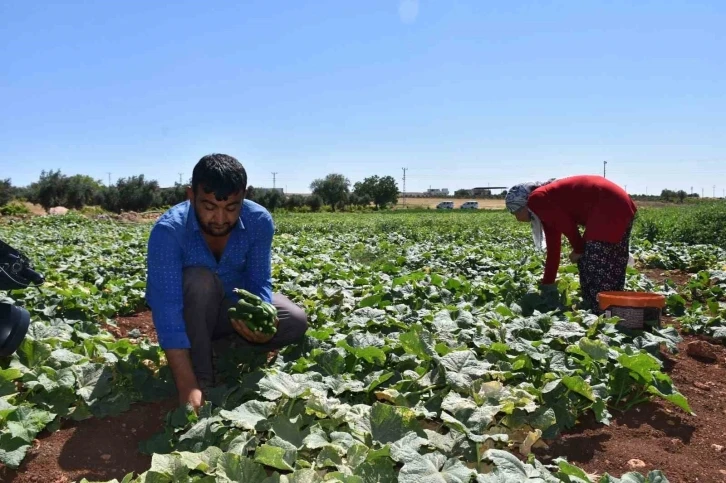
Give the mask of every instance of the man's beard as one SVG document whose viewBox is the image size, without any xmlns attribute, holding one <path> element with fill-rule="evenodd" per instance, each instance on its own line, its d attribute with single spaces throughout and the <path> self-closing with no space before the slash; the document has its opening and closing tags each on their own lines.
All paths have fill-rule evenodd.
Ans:
<svg viewBox="0 0 726 483">
<path fill-rule="evenodd" d="M 232 225 L 226 225 L 221 228 L 213 228 L 207 224 L 200 223 L 200 227 L 205 234 L 215 237 L 223 237 L 229 234 L 233 230 L 234 226 Z"/>
</svg>

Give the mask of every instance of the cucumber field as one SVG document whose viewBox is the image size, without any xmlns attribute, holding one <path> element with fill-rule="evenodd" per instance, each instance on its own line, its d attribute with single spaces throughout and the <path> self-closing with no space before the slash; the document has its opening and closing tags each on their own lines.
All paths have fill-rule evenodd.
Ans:
<svg viewBox="0 0 726 483">
<path fill-rule="evenodd" d="M 530 229 L 502 211 L 436 212 L 432 210 L 367 213 L 273 214 L 277 228 L 273 244 L 273 288 L 304 308 L 310 325 L 303 342 L 270 354 L 231 351 L 220 355 L 217 368 L 224 378 L 198 413 L 177 407 L 174 382 L 151 328 L 144 299 L 146 248 L 151 223 L 126 223 L 72 214 L 0 221 L 0 239 L 24 252 L 46 278 L 44 286 L 0 294 L 31 311 L 31 329 L 15 355 L 0 359 L 0 481 L 155 482 L 321 482 L 366 483 L 645 482 L 726 481 L 726 453 L 715 447 L 726 442 L 726 358 L 726 251 L 723 246 L 672 241 L 658 225 L 659 216 L 671 223 L 672 213 L 651 209 L 638 219 L 630 247 L 637 264 L 628 270 L 626 289 L 664 294 L 667 302 L 660 326 L 644 331 L 621 331 L 615 319 L 599 318 L 576 308 L 580 300 L 577 266 L 563 257 L 558 278 L 559 299 L 543 299 L 537 292 L 545 255 L 533 249 Z M 55 434 L 89 428 L 103 420 L 108 448 L 125 443 L 135 455 L 137 467 L 113 466 L 114 452 L 105 451 L 85 467 L 60 446 L 54 460 L 43 449 Z M 693 341 L 708 344 L 715 360 L 689 357 L 685 348 Z M 128 414 L 148 415 L 144 433 L 131 431 Z M 623 452 L 607 441 L 624 441 Z M 132 325 L 144 313 L 148 324 Z"/>
</svg>

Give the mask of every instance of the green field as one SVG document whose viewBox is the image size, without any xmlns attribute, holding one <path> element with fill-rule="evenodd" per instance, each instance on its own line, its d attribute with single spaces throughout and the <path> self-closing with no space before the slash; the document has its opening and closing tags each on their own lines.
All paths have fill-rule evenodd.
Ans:
<svg viewBox="0 0 726 483">
<path fill-rule="evenodd" d="M 659 348 L 674 349 L 681 338 L 673 326 L 627 334 L 615 329 L 615 321 L 595 317 L 576 309 L 579 302 L 577 268 L 562 261 L 557 301 L 536 295 L 544 255 L 533 250 L 529 229 L 502 212 L 457 213 L 277 214 L 273 260 L 274 287 L 305 308 L 311 325 L 303 345 L 286 348 L 267 364 L 265 355 L 227 354 L 219 366 L 226 379 L 199 414 L 180 409 L 168 415 L 166 427 L 139 449 L 154 454 L 148 473 L 128 475 L 124 482 L 200 482 L 205 481 L 292 482 L 567 482 L 668 481 L 656 471 L 642 476 L 607 475 L 592 481 L 583 471 L 563 461 L 545 467 L 530 450 L 574 425 L 587 412 L 606 424 L 615 414 L 653 398 L 669 401 L 674 411 L 691 412 L 688 402 L 661 367 Z M 115 316 L 144 310 L 145 245 L 150 225 L 125 225 L 67 215 L 0 224 L 0 238 L 26 253 L 48 280 L 44 287 L 6 294 L 30 310 L 34 319 L 28 336 L 14 357 L 0 361 L 0 462 L 17 468 L 38 432 L 59 427 L 62 419 L 96 418 L 125 412 L 134 402 L 174 397 L 174 387 L 160 348 L 145 340 L 116 339 L 101 326 Z M 645 210 L 637 224 L 633 249 L 640 266 L 681 269 L 695 275 L 685 294 L 657 285 L 634 268 L 628 271 L 627 289 L 657 291 L 668 296 L 668 313 L 682 317 L 684 330 L 725 339 L 726 251 L 674 232 L 678 217 L 693 218 L 691 213 Z"/>
</svg>

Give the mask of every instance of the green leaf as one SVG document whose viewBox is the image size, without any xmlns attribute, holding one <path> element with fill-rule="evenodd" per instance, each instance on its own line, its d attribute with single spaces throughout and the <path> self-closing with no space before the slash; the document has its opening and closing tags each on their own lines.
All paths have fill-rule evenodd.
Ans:
<svg viewBox="0 0 726 483">
<path fill-rule="evenodd" d="M 578 345 L 580 349 L 584 352 L 589 355 L 589 357 L 596 361 L 603 361 L 607 360 L 608 356 L 609 350 L 606 344 L 599 340 L 595 340 L 584 338 L 579 341 Z"/>
<path fill-rule="evenodd" d="M 255 452 L 255 461 L 270 467 L 282 470 L 291 471 L 293 470 L 291 463 L 285 460 L 286 453 L 284 449 L 276 446 L 271 446 L 266 444 L 259 447 Z M 247 481 L 245 480 L 236 480 L 239 481 Z"/>
<path fill-rule="evenodd" d="M 651 371 L 660 371 L 660 364 L 654 357 L 646 353 L 642 353 L 632 356 L 623 353 L 618 357 L 618 361 L 621 365 L 640 377 L 641 381 L 648 382 L 652 380 L 652 376 Z"/>
<path fill-rule="evenodd" d="M 415 412 L 410 409 L 403 407 L 398 407 L 376 402 L 372 405 L 370 418 L 371 424 L 371 433 L 373 440 L 382 444 L 393 443 L 401 439 L 411 431 L 422 437 L 426 436 L 416 418 Z"/>
<path fill-rule="evenodd" d="M 17 469 L 20 465 L 30 447 L 29 442 L 21 438 L 14 437 L 9 433 L 0 434 L 0 462 L 10 468 Z"/>
<path fill-rule="evenodd" d="M 572 465 L 566 461 L 562 459 L 557 459 L 554 461 L 558 464 L 559 470 L 559 476 L 563 475 L 567 475 L 572 483 L 591 483 L 591 480 L 583 470 L 577 467 Z"/>
<path fill-rule="evenodd" d="M 211 474 L 217 466 L 218 459 L 224 454 L 220 448 L 212 446 L 199 453 L 182 451 L 177 453 L 183 465 L 190 470 L 203 472 L 207 474 Z"/>
<path fill-rule="evenodd" d="M 108 394 L 112 390 L 111 382 L 113 375 L 110 369 L 105 365 L 98 363 L 90 363 L 79 366 L 73 366 L 73 370 L 76 377 L 77 385 L 77 392 L 85 401 L 89 403 Z"/>
<path fill-rule="evenodd" d="M 275 403 L 256 401 L 252 400 L 244 403 L 231 411 L 225 410 L 221 410 L 219 414 L 220 417 L 231 422 L 237 427 L 247 430 L 264 430 L 270 425 L 266 421 L 274 414 L 275 408 Z"/>
<path fill-rule="evenodd" d="M 362 299 L 358 303 L 358 307 L 375 307 L 379 304 L 382 299 L 382 294 L 373 294 Z"/>
<path fill-rule="evenodd" d="M 16 392 L 16 388 L 14 383 L 11 381 L 21 378 L 23 375 L 22 371 L 16 368 L 7 368 L 9 369 L 0 370 L 0 396 L 12 394 Z"/>
<path fill-rule="evenodd" d="M 400 343 L 406 352 L 417 356 L 422 360 L 427 361 L 438 356 L 435 350 L 435 343 L 432 334 L 419 325 L 414 325 L 410 331 L 405 333 L 400 336 Z"/>
<path fill-rule="evenodd" d="M 467 398 L 463 398 L 455 392 L 450 392 L 443 401 L 442 406 L 443 411 L 441 415 L 442 420 L 450 427 L 467 434 L 473 441 L 482 442 L 486 439 L 485 434 L 502 407 L 489 405 L 479 406 L 471 399 Z"/>
<path fill-rule="evenodd" d="M 303 395 L 306 391 L 306 387 L 296 381 L 294 377 L 284 372 L 269 373 L 258 383 L 260 390 L 260 395 L 270 400 L 276 400 L 284 396 L 286 399 L 296 399 Z"/>
<path fill-rule="evenodd" d="M 151 477 L 157 481 L 185 481 L 190 472 L 190 468 L 186 466 L 179 455 L 173 454 L 156 454 L 152 456 L 151 466 L 148 472 Z"/>
<path fill-rule="evenodd" d="M 456 459 L 448 459 L 439 453 L 432 453 L 421 456 L 419 456 L 407 462 L 400 470 L 398 481 L 402 483 L 468 483 L 476 473 L 472 470 L 468 468 L 460 461 Z"/>
<path fill-rule="evenodd" d="M 440 363 L 446 370 L 446 379 L 449 384 L 457 390 L 465 393 L 469 391 L 474 381 L 488 373 L 491 367 L 490 363 L 478 360 L 475 354 L 470 350 L 464 351 L 455 351 L 448 354 L 441 358 Z"/>
<path fill-rule="evenodd" d="M 591 386 L 579 376 L 562 376 L 562 382 L 569 390 L 581 395 L 594 403 L 596 400 Z"/>
<path fill-rule="evenodd" d="M 260 483 L 264 481 L 267 475 L 263 467 L 248 458 L 244 458 L 232 453 L 224 453 L 217 459 L 216 470 L 216 474 L 218 481 L 225 482 L 231 482 Z"/>
</svg>

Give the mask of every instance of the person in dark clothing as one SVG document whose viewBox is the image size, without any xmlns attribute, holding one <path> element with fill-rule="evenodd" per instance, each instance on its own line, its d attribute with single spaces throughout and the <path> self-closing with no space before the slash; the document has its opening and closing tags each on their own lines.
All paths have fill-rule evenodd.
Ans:
<svg viewBox="0 0 726 483">
<path fill-rule="evenodd" d="M 300 341 L 307 329 L 307 317 L 304 311 L 282 294 L 272 294 L 271 249 L 275 227 L 270 213 L 263 206 L 246 199 L 247 177 L 244 167 L 232 156 L 214 154 L 202 157 L 193 170 L 192 186 L 187 189 L 188 200 L 170 208 L 155 222 L 148 241 L 146 298 L 151 311 L 160 347 L 164 350 L 176 383 L 181 405 L 191 404 L 196 410 L 203 402 L 204 391 L 214 385 L 213 346 L 216 341 L 232 338 L 237 344 L 254 350 L 269 351 Z M 242 288 L 273 304 L 277 308 L 276 333 L 271 335 L 250 331 L 243 321 L 229 319 L 227 310 L 239 300 L 234 288 Z"/>
<path fill-rule="evenodd" d="M 614 183 L 600 176 L 581 175 L 540 183 L 525 183 L 514 186 L 506 195 L 506 207 L 520 222 L 531 222 L 535 244 L 540 250 L 545 241 L 547 253 L 544 275 L 542 281 L 543 291 L 553 290 L 560 262 L 562 234 L 566 236 L 573 250 L 568 259 L 578 265 L 584 305 L 595 313 L 600 313 L 597 301 L 597 294 L 604 291 L 620 291 L 624 289 L 626 269 L 629 259 L 629 244 L 633 223 L 637 210 L 633 201 L 623 189 Z M 584 233 L 580 235 L 580 226 L 584 227 Z"/>
</svg>

